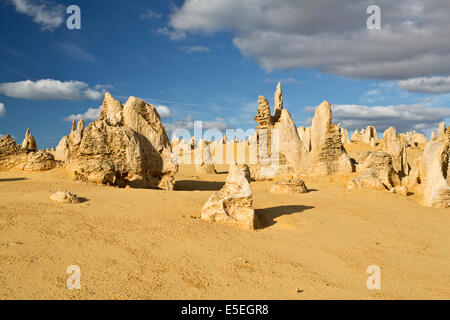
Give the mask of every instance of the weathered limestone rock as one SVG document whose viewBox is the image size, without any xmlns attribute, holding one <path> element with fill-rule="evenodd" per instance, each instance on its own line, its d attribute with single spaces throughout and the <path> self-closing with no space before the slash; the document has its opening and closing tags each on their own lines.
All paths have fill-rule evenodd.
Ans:
<svg viewBox="0 0 450 320">
<path fill-rule="evenodd" d="M 396 192 L 395 193 L 403 197 L 406 197 L 408 195 L 408 191 L 407 187 L 403 186 L 399 186 L 395 187 Z"/>
<path fill-rule="evenodd" d="M 437 137 L 434 131 L 431 132 L 430 141 L 436 141 L 437 139 Z"/>
<path fill-rule="evenodd" d="M 61 190 L 50 196 L 50 199 L 57 202 L 71 204 L 75 204 L 79 202 L 78 196 L 65 190 Z"/>
<path fill-rule="evenodd" d="M 304 193 L 308 192 L 308 190 L 304 181 L 298 178 L 284 178 L 286 179 L 277 180 L 275 181 L 273 186 L 271 187 L 270 191 L 274 193 L 295 194 L 300 193 Z"/>
<path fill-rule="evenodd" d="M 404 146 L 402 151 L 401 162 L 401 170 L 404 176 L 405 176 L 409 175 L 410 169 L 410 165 L 408 164 L 407 157 L 406 147 Z"/>
<path fill-rule="evenodd" d="M 439 137 L 445 134 L 445 133 L 447 129 L 446 130 L 446 125 L 445 121 L 444 121 L 440 123 L 438 129 L 438 137 Z"/>
<path fill-rule="evenodd" d="M 105 97 L 100 114 L 99 119 L 93 122 L 85 129 L 82 121 L 78 122 L 78 127 L 67 136 L 62 138 L 55 151 L 55 157 L 65 162 L 66 167 L 73 170 L 77 179 L 94 183 L 115 185 L 123 187 L 127 185 L 134 187 L 172 189 L 174 182 L 173 177 L 177 170 L 176 157 L 172 154 L 169 140 L 155 107 L 138 98 L 130 97 L 124 107 L 108 93 Z"/>
<path fill-rule="evenodd" d="M 420 133 L 414 132 L 412 136 L 412 142 L 416 145 L 423 145 L 428 143 L 428 140 L 425 135 Z"/>
<path fill-rule="evenodd" d="M 299 136 L 301 141 L 307 152 L 310 152 L 311 150 L 311 127 L 305 127 L 307 128 L 300 126 L 297 130 Z"/>
<path fill-rule="evenodd" d="M 172 190 L 175 182 L 174 176 L 178 169 L 178 167 L 174 160 L 172 152 L 171 145 L 166 132 L 156 108 L 152 105 L 147 103 L 141 99 L 134 97 L 130 97 L 123 107 L 123 121 L 124 125 L 134 131 L 137 135 L 141 147 L 141 151 L 144 155 L 146 159 L 146 168 L 147 174 L 160 180 L 158 187 L 168 190 Z"/>
<path fill-rule="evenodd" d="M 113 126 L 122 125 L 122 113 L 123 109 L 122 105 L 119 101 L 115 99 L 106 91 L 100 115 L 98 120 L 104 120 L 107 125 Z"/>
<path fill-rule="evenodd" d="M 351 140 L 349 139 L 348 132 L 345 128 L 341 128 L 341 138 L 342 136 L 341 140 L 342 144 L 351 144 Z"/>
<path fill-rule="evenodd" d="M 33 152 L 37 151 L 37 146 L 36 142 L 34 138 L 30 133 L 30 128 L 28 128 L 26 132 L 25 137 L 20 148 L 26 151 L 30 151 Z"/>
<path fill-rule="evenodd" d="M 376 146 L 376 142 L 374 137 L 373 136 L 370 140 L 369 144 L 371 147 L 375 147 Z"/>
<path fill-rule="evenodd" d="M 202 140 L 201 140 L 198 145 L 197 149 L 195 150 L 196 152 L 196 157 L 195 161 L 196 167 L 196 172 L 202 174 L 216 174 L 217 172 L 214 166 L 213 161 L 211 154 L 210 145 L 204 141 Z"/>
<path fill-rule="evenodd" d="M 323 101 L 316 109 L 314 117 L 312 121 L 311 130 L 311 148 L 312 152 L 317 152 L 321 148 L 323 144 L 326 139 L 328 131 L 332 121 L 331 106 L 327 101 Z"/>
<path fill-rule="evenodd" d="M 258 227 L 258 222 L 252 206 L 252 192 L 250 186 L 250 173 L 247 165 L 232 163 L 230 167 L 226 182 L 222 189 L 218 192 L 212 195 L 202 208 L 201 218 L 208 221 L 217 222 L 234 225 L 248 229 L 254 229 Z"/>
<path fill-rule="evenodd" d="M 377 140 L 377 135 L 376 128 L 372 126 L 368 126 L 364 132 L 364 133 L 362 136 L 361 141 L 367 144 L 370 144 L 372 139 L 373 139 L 375 143 L 376 138 Z"/>
<path fill-rule="evenodd" d="M 387 129 L 386 129 L 383 134 L 384 147 L 384 151 L 388 153 L 392 156 L 396 158 L 400 158 L 402 151 L 402 146 L 401 141 L 395 129 L 396 128 L 391 127 Z"/>
<path fill-rule="evenodd" d="M 449 173 L 450 143 L 450 131 L 446 131 L 439 136 L 439 140 L 428 142 L 422 156 L 415 164 L 410 174 L 405 180 L 403 184 L 410 190 L 419 195 L 423 195 L 423 199 L 422 204 L 429 207 L 444 208 L 450 207 L 450 178 Z"/>
<path fill-rule="evenodd" d="M 377 151 L 369 154 L 362 164 L 362 173 L 350 181 L 348 185 L 348 189 L 353 189 L 366 188 L 378 190 L 390 190 L 395 186 L 401 185 L 399 176 L 395 171 L 392 165 L 392 157 L 386 152 Z"/>
<path fill-rule="evenodd" d="M 36 151 L 32 151 L 33 145 L 36 146 L 36 142 L 30 138 L 29 130 L 27 130 L 27 134 L 25 146 L 27 148 L 21 148 L 9 134 L 0 139 L 0 170 L 6 170 L 15 169 L 27 171 L 41 171 L 53 169 L 57 164 L 52 154 L 43 150 Z"/>
<path fill-rule="evenodd" d="M 356 128 L 351 137 L 351 141 L 354 142 L 361 141 L 362 137 L 362 135 Z"/>
<path fill-rule="evenodd" d="M 281 111 L 283 108 L 283 100 L 281 84 L 280 81 L 277 85 L 274 97 L 274 115 L 273 119 L 276 123 L 281 115 Z"/>
</svg>

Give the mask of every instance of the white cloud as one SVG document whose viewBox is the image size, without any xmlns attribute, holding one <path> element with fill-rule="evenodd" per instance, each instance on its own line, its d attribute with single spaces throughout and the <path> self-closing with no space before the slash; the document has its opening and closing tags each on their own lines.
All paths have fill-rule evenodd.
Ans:
<svg viewBox="0 0 450 320">
<path fill-rule="evenodd" d="M 94 56 L 88 52 L 86 50 L 75 44 L 67 43 L 62 43 L 58 45 L 68 56 L 74 59 L 82 61 L 87 61 L 92 63 L 99 64 L 95 56 Z"/>
<path fill-rule="evenodd" d="M 300 82 L 296 79 L 291 77 L 286 77 L 288 78 L 281 78 L 277 79 L 267 78 L 266 77 L 265 82 L 270 83 L 277 83 L 279 82 L 283 84 L 296 84 Z"/>
<path fill-rule="evenodd" d="M 171 41 L 177 41 L 182 40 L 186 38 L 186 34 L 184 31 L 174 30 L 170 29 L 166 27 L 164 27 L 156 30 L 156 33 L 159 34 L 163 35 L 168 36 Z"/>
<path fill-rule="evenodd" d="M 58 5 L 40 0 L 30 1 L 32 0 L 9 0 L 14 5 L 17 12 L 24 14 L 31 17 L 35 23 L 41 25 L 41 29 L 44 31 L 48 30 L 52 31 L 61 25 L 64 21 L 65 6 L 58 4 Z"/>
<path fill-rule="evenodd" d="M 415 78 L 404 80 L 398 82 L 398 86 L 402 89 L 409 92 L 414 92 L 434 94 L 450 93 L 450 77 L 428 77 L 430 78 L 423 77 Z"/>
<path fill-rule="evenodd" d="M 435 128 L 442 121 L 446 118 L 450 117 L 450 109 L 446 108 L 434 108 L 421 104 L 415 104 L 413 105 L 401 105 L 375 106 L 371 107 L 364 105 L 332 105 L 333 119 L 333 123 L 342 123 L 342 126 L 350 130 L 365 128 L 369 125 L 375 126 L 378 131 L 383 131 L 391 126 L 395 127 L 398 132 L 405 132 L 413 130 L 422 131 L 431 128 Z M 315 107 L 308 107 L 304 110 L 311 112 L 315 110 Z"/>
<path fill-rule="evenodd" d="M 160 19 L 162 16 L 162 15 L 153 11 L 153 10 L 150 9 L 140 15 L 140 17 L 142 20 L 154 18 L 156 19 Z"/>
<path fill-rule="evenodd" d="M 101 98 L 102 94 L 98 91 L 89 88 L 86 83 L 79 81 L 62 81 L 50 79 L 44 79 L 35 81 L 29 80 L 16 82 L 0 83 L 0 93 L 10 97 L 31 100 L 79 100 L 86 99 L 97 100 Z"/>
<path fill-rule="evenodd" d="M 210 52 L 211 50 L 210 48 L 202 46 L 189 46 L 187 47 L 182 47 L 181 49 L 187 53 L 191 54 L 194 53 L 201 53 Z"/>
<path fill-rule="evenodd" d="M 169 122 L 164 124 L 165 128 L 167 132 L 172 132 L 178 129 L 185 129 L 190 130 L 194 129 L 194 121 L 198 121 L 189 116 L 187 118 L 180 120 Z M 202 121 L 202 130 L 215 129 L 220 130 L 224 130 L 227 128 L 226 124 L 222 118 L 217 118 L 213 121 Z"/>
<path fill-rule="evenodd" d="M 70 122 L 74 120 L 78 121 L 79 120 L 84 120 L 88 121 L 91 120 L 95 120 L 99 117 L 101 109 L 101 106 L 97 108 L 90 108 L 85 112 L 82 114 L 76 114 L 70 115 L 63 119 L 63 121 L 70 121 Z"/>
<path fill-rule="evenodd" d="M 0 103 L 0 118 L 4 116 L 6 113 L 6 109 L 3 103 Z"/>
<path fill-rule="evenodd" d="M 169 107 L 162 105 L 156 105 L 155 107 L 161 118 L 171 118 L 173 115 Z"/>
<path fill-rule="evenodd" d="M 377 4 L 381 9 L 382 30 L 368 30 L 366 26 L 366 9 L 374 1 L 368 0 L 313 0 L 186 0 L 183 5 L 171 15 L 167 31 L 186 33 L 208 33 L 228 31 L 234 34 L 233 42 L 243 55 L 255 58 L 263 68 L 269 71 L 277 69 L 306 68 L 314 68 L 324 72 L 355 78 L 400 79 L 437 75 L 450 75 L 450 26 L 448 0 L 442 0 L 378 0 Z"/>
</svg>

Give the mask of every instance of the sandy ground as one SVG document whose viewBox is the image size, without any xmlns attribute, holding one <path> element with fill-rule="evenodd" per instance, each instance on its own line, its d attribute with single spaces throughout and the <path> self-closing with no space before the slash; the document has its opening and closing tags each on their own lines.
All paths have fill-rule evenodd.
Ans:
<svg viewBox="0 0 450 320">
<path fill-rule="evenodd" d="M 448 209 L 423 208 L 415 196 L 405 198 L 386 192 L 364 190 L 351 192 L 345 188 L 349 177 L 306 178 L 305 182 L 312 191 L 306 194 L 292 195 L 273 194 L 268 192 L 271 182 L 252 182 L 256 212 L 263 226 L 254 232 L 200 220 L 201 207 L 214 191 L 220 189 L 226 178 L 227 166 L 218 166 L 219 175 L 197 175 L 193 165 L 183 165 L 177 175 L 177 191 L 122 189 L 75 182 L 63 168 L 41 173 L 0 172 L 0 299 L 254 299 L 450 299 L 450 213 Z M 82 204 L 64 205 L 49 200 L 49 196 L 62 187 L 84 198 Z M 81 269 L 81 290 L 67 290 L 66 285 L 66 267 L 77 264 Z M 371 265 L 381 266 L 381 290 L 368 290 L 366 268 Z"/>
</svg>

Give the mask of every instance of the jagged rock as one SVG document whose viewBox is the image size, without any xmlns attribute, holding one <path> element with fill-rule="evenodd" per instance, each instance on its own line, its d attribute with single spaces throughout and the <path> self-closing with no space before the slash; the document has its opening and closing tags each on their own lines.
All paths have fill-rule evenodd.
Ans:
<svg viewBox="0 0 450 320">
<path fill-rule="evenodd" d="M 276 123 L 281 115 L 281 111 L 283 108 L 283 100 L 281 83 L 279 82 L 277 85 L 274 97 L 274 115 L 273 119 Z"/>
<path fill-rule="evenodd" d="M 341 128 L 341 140 L 342 144 L 351 144 L 351 140 L 349 139 L 348 132 L 345 128 Z"/>
<path fill-rule="evenodd" d="M 21 148 L 26 151 L 30 151 L 33 152 L 37 151 L 37 144 L 34 138 L 30 133 L 30 128 L 28 128 L 26 132 L 25 137 L 22 143 Z"/>
<path fill-rule="evenodd" d="M 364 132 L 364 133 L 362 136 L 361 141 L 367 144 L 373 144 L 377 138 L 377 135 L 376 128 L 372 126 L 368 126 Z M 373 139 L 373 143 L 372 141 Z"/>
<path fill-rule="evenodd" d="M 374 137 L 372 137 L 369 142 L 369 144 L 371 147 L 375 147 L 376 146 L 376 142 Z"/>
<path fill-rule="evenodd" d="M 275 181 L 273 186 L 271 187 L 270 191 L 274 193 L 295 194 L 300 193 L 304 193 L 308 192 L 308 190 L 304 181 L 298 178 L 286 178 L 284 179 Z"/>
<path fill-rule="evenodd" d="M 220 191 L 212 195 L 202 208 L 201 219 L 213 222 L 219 222 L 234 225 L 248 229 L 254 229 L 258 227 L 258 222 L 252 204 L 252 192 L 250 186 L 250 174 L 248 166 L 243 164 L 238 164 L 232 163 L 230 167 L 226 182 Z"/>
<path fill-rule="evenodd" d="M 142 149 L 141 150 L 145 157 L 147 175 L 149 175 L 160 180 L 158 187 L 168 190 L 172 190 L 175 182 L 174 176 L 178 169 L 178 167 L 174 160 L 170 143 L 166 132 L 156 108 L 152 105 L 147 103 L 141 99 L 134 97 L 130 97 L 123 107 L 123 121 L 124 125 L 132 130 L 136 133 Z"/>
<path fill-rule="evenodd" d="M 52 169 L 58 165 L 52 154 L 43 150 L 33 151 L 29 148 L 31 144 L 27 144 L 27 148 L 21 148 L 9 134 L 0 139 L 0 170 L 6 170 L 15 169 L 27 171 L 43 171 Z M 34 138 L 27 141 L 29 142 L 35 139 Z M 28 129 L 27 132 L 29 134 Z"/>
<path fill-rule="evenodd" d="M 407 157 L 406 147 L 404 145 L 402 152 L 401 161 L 402 163 L 401 170 L 405 176 L 409 175 L 410 169 L 410 165 L 408 164 Z"/>
<path fill-rule="evenodd" d="M 427 143 L 422 156 L 415 164 L 409 176 L 405 179 L 404 184 L 410 190 L 419 195 L 423 195 L 423 199 L 422 204 L 429 207 L 444 208 L 450 207 L 450 178 L 449 173 L 450 143 L 450 132 L 444 132 L 439 137 L 439 141 L 431 141 Z"/>
<path fill-rule="evenodd" d="M 377 151 L 369 154 L 362 164 L 361 174 L 351 180 L 348 185 L 348 189 L 353 189 L 366 188 L 378 190 L 390 190 L 395 186 L 400 185 L 400 179 L 398 175 L 395 171 L 392 164 L 392 157 L 386 152 Z"/>
<path fill-rule="evenodd" d="M 78 196 L 65 190 L 61 190 L 50 196 L 51 201 L 52 200 L 58 202 L 70 204 L 75 204 L 79 202 Z"/>
<path fill-rule="evenodd" d="M 361 141 L 362 137 L 362 135 L 356 128 L 351 137 L 351 141 L 355 142 L 360 141 Z"/>
<path fill-rule="evenodd" d="M 446 130 L 446 125 L 445 121 L 444 121 L 440 123 L 438 129 L 438 137 L 439 137 L 445 134 Z"/>
<path fill-rule="evenodd" d="M 104 120 L 107 125 L 113 126 L 122 125 L 122 117 L 123 107 L 121 103 L 117 100 L 112 97 L 107 91 L 105 95 L 100 114 L 98 120 Z"/>
<path fill-rule="evenodd" d="M 424 134 L 414 132 L 412 136 L 412 142 L 417 145 L 423 144 L 427 144 L 428 142 L 428 140 Z"/>
<path fill-rule="evenodd" d="M 210 148 L 209 144 L 202 140 L 201 140 L 198 145 L 197 149 L 195 150 L 196 152 L 196 157 L 195 161 L 196 167 L 196 172 L 202 174 L 215 174 L 217 173 L 214 166 Z"/>
<path fill-rule="evenodd" d="M 176 157 L 172 154 L 169 140 L 155 107 L 138 98 L 130 97 L 124 107 L 109 94 L 105 94 L 105 99 L 103 103 L 99 118 L 84 129 L 84 123 L 80 121 L 76 130 L 71 132 L 68 136 L 62 138 L 55 151 L 55 157 L 65 162 L 66 167 L 73 170 L 77 179 L 94 183 L 115 185 L 123 187 L 127 184 L 134 187 L 172 189 L 174 182 L 173 177 L 177 170 Z"/>
<path fill-rule="evenodd" d="M 281 109 L 279 117 L 271 116 L 269 104 L 265 97 L 259 95 L 257 114 L 254 121 L 258 124 L 256 133 L 257 139 L 257 157 L 258 165 L 251 167 L 252 178 L 258 180 L 278 178 L 293 174 L 308 173 L 319 175 L 346 174 L 354 170 L 353 162 L 347 154 L 341 140 L 340 126 L 331 124 L 331 105 L 325 101 L 317 108 L 310 128 L 297 128 L 288 110 Z M 307 146 L 303 143 L 302 139 L 306 142 Z"/>
<path fill-rule="evenodd" d="M 399 158 L 401 156 L 402 150 L 402 146 L 401 141 L 395 129 L 396 128 L 391 127 L 387 129 L 386 129 L 383 134 L 384 147 L 384 151 L 390 154 L 391 156 Z"/>
<path fill-rule="evenodd" d="M 436 141 L 437 139 L 437 137 L 434 131 L 431 132 L 430 141 Z"/>
</svg>

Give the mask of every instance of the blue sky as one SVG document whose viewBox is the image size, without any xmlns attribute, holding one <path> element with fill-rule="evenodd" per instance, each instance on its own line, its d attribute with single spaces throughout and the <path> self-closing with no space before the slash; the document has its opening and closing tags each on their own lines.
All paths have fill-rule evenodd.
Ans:
<svg viewBox="0 0 450 320">
<path fill-rule="evenodd" d="M 253 128 L 258 96 L 265 95 L 273 105 L 273 94 L 278 81 L 282 81 L 285 104 L 298 126 L 307 124 L 312 115 L 312 108 L 327 99 L 336 110 L 335 118 L 351 130 L 374 123 L 382 131 L 391 124 L 405 130 L 422 130 L 427 134 L 439 121 L 450 117 L 450 72 L 445 67 L 437 68 L 422 57 L 421 48 L 404 47 L 417 52 L 417 56 L 405 57 L 411 63 L 402 69 L 401 52 L 392 52 L 386 43 L 380 43 L 362 63 L 355 58 L 345 61 L 349 53 L 339 47 L 340 35 L 332 33 L 334 29 L 343 28 L 340 33 L 364 30 L 367 16 L 364 11 L 348 12 L 357 20 L 349 25 L 331 21 L 325 34 L 310 17 L 317 13 L 311 4 L 299 0 L 298 15 L 287 16 L 285 21 L 264 25 L 251 20 L 250 8 L 261 11 L 260 18 L 272 22 L 271 0 L 261 0 L 261 8 L 245 7 L 246 2 L 212 0 L 150 1 L 56 1 L 0 0 L 0 134 L 11 134 L 20 143 L 29 126 L 41 149 L 54 146 L 71 128 L 70 119 L 83 117 L 90 122 L 96 110 L 86 111 L 100 107 L 105 89 L 124 103 L 131 94 L 159 106 L 165 127 L 188 126 L 191 120 L 202 120 L 208 125 L 223 128 Z M 69 30 L 66 25 L 65 7 L 76 3 L 81 9 L 81 30 Z M 385 31 L 396 35 L 395 22 L 413 18 L 387 15 Z M 315 48 L 307 42 L 327 38 L 328 47 Z M 450 48 L 444 47 L 439 62 L 446 63 Z M 289 10 L 290 1 L 280 1 L 277 5 Z M 401 30 L 406 38 L 415 30 Z M 427 17 L 418 28 L 427 28 Z M 385 47 L 387 53 L 374 54 Z M 303 23 L 299 25 L 290 23 L 289 19 Z M 310 12 L 306 19 L 299 12 Z M 448 21 L 442 32 L 446 35 Z M 434 44 L 423 44 L 433 49 Z M 358 41 L 354 51 L 358 51 Z"/>
</svg>

